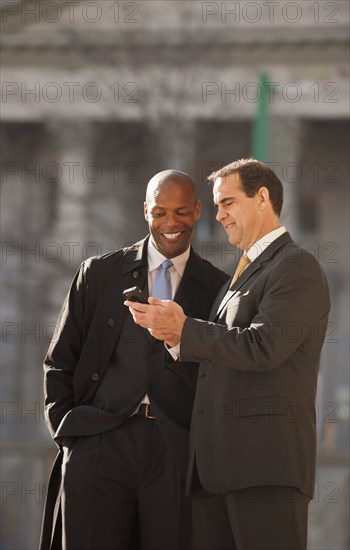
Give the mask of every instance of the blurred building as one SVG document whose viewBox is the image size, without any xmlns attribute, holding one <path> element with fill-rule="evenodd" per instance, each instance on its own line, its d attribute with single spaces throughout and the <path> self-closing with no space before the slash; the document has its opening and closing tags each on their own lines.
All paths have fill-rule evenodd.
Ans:
<svg viewBox="0 0 350 550">
<path fill-rule="evenodd" d="M 82 260 L 142 238 L 147 229 L 142 212 L 146 184 L 153 174 L 167 168 L 177 168 L 195 176 L 203 209 L 194 242 L 198 252 L 231 273 L 239 256 L 214 219 L 211 194 L 205 179 L 211 171 L 235 159 L 250 156 L 259 100 L 267 95 L 268 117 L 266 135 L 269 162 L 284 182 L 286 199 L 282 221 L 295 239 L 316 256 L 327 274 L 332 294 L 332 312 L 322 359 L 317 405 L 319 445 L 319 463 L 314 502 L 311 506 L 309 550 L 344 550 L 350 547 L 348 528 L 348 459 L 349 435 L 348 304 L 349 254 L 348 227 L 349 136 L 347 122 L 349 112 L 348 1 L 206 2 L 167 1 L 127 2 L 31 2 L 15 0 L 1 3 L 2 39 L 2 270 L 2 504 L 1 548 L 5 550 L 31 550 L 37 547 L 46 483 L 55 451 L 43 421 L 42 364 L 62 302 L 73 275 Z M 262 89 L 260 73 L 267 74 L 268 88 Z"/>
</svg>

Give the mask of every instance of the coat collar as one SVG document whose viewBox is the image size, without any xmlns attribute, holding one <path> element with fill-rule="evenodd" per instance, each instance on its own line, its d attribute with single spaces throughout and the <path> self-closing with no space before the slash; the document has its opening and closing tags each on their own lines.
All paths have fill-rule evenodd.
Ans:
<svg viewBox="0 0 350 550">
<path fill-rule="evenodd" d="M 126 249 L 125 253 L 124 260 L 122 267 L 122 275 L 126 275 L 131 272 L 133 272 L 133 276 L 135 280 L 140 276 L 139 271 L 147 266 L 147 247 L 149 238 L 149 234 L 145 238 L 135 243 L 130 247 Z"/>
<path fill-rule="evenodd" d="M 186 314 L 189 310 L 190 297 L 192 290 L 192 285 L 210 288 L 210 281 L 209 272 L 203 270 L 202 264 L 202 260 L 191 246 L 189 256 L 182 279 L 173 300 L 180 305 Z M 145 238 L 137 242 L 127 249 L 126 249 L 121 271 L 123 276 L 127 278 L 131 277 L 135 285 L 144 284 L 147 279 L 147 268 L 148 264 L 147 257 L 147 248 L 150 235 L 147 235 Z M 147 330 L 147 336 L 150 336 Z"/>
<path fill-rule="evenodd" d="M 137 284 L 137 279 L 140 275 L 140 270 L 147 269 L 147 248 L 150 235 L 147 235 L 145 238 L 137 242 L 130 247 L 126 249 L 122 269 L 122 274 L 125 275 L 132 272 L 133 276 L 135 279 L 135 284 Z M 182 280 L 189 278 L 193 279 L 195 283 L 208 288 L 210 287 L 210 279 L 209 272 L 202 270 L 202 260 L 191 246 L 189 259 L 186 265 Z M 182 284 L 181 281 L 179 288 L 179 290 Z"/>
</svg>

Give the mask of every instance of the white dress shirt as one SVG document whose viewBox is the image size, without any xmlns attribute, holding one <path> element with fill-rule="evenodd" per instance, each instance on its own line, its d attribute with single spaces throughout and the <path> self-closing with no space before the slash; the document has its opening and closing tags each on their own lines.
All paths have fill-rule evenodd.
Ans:
<svg viewBox="0 0 350 550">
<path fill-rule="evenodd" d="M 252 262 L 274 241 L 286 232 L 286 227 L 282 226 L 268 233 L 252 245 L 250 249 L 246 252 L 244 252 Z"/>
</svg>

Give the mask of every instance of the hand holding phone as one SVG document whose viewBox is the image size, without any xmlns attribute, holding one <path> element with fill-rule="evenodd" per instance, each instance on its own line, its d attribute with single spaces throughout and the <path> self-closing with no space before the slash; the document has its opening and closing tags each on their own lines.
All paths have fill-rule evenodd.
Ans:
<svg viewBox="0 0 350 550">
<path fill-rule="evenodd" d="M 139 286 L 135 286 L 130 288 L 123 291 L 123 295 L 125 299 L 130 301 L 137 302 L 145 304 L 148 304 L 148 298 L 145 292 L 138 287 Z"/>
</svg>

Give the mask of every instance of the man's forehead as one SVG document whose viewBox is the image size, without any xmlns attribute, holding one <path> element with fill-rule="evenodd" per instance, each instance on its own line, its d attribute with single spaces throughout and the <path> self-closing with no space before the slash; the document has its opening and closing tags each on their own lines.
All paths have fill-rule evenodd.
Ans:
<svg viewBox="0 0 350 550">
<path fill-rule="evenodd" d="M 170 196 L 176 196 L 176 195 L 184 197 L 189 201 L 193 201 L 195 194 L 190 182 L 186 178 L 176 177 L 171 177 L 171 176 L 156 182 L 155 180 L 152 184 L 148 186 L 147 193 L 147 202 L 156 200 L 161 197 L 165 199 Z"/>
<path fill-rule="evenodd" d="M 170 186 L 179 187 L 187 187 L 185 186 L 189 184 L 188 183 L 186 179 L 173 176 L 169 176 L 158 179 L 155 179 L 151 181 L 150 188 L 152 192 L 157 192 L 161 191 L 164 187 Z"/>
<path fill-rule="evenodd" d="M 218 177 L 215 181 L 213 187 L 213 193 L 214 197 L 223 193 L 226 194 L 237 190 L 241 188 L 240 181 L 240 177 L 239 173 L 232 173 L 222 177 Z"/>
</svg>

